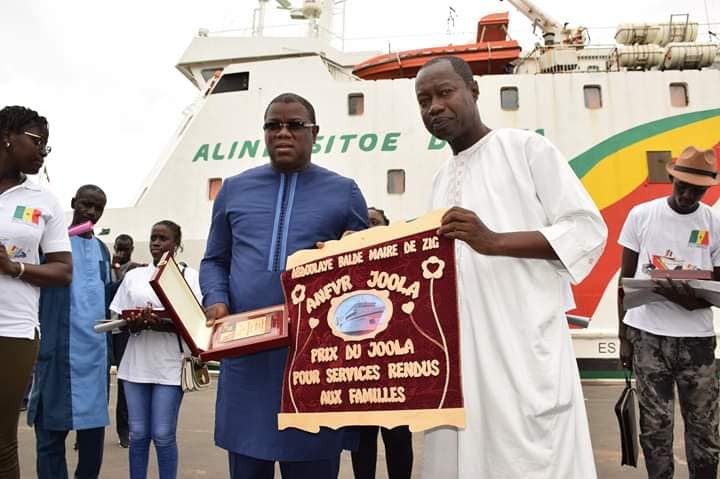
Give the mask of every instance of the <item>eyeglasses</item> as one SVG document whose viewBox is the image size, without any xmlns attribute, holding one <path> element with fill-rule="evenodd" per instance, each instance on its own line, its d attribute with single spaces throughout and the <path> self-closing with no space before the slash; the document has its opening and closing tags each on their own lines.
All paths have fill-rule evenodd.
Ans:
<svg viewBox="0 0 720 479">
<path fill-rule="evenodd" d="M 23 131 L 23 135 L 24 134 L 28 136 L 33 140 L 31 140 L 40 151 L 45 156 L 49 154 L 52 150 L 51 146 L 46 145 L 44 144 L 42 136 L 27 131 Z"/>
<path fill-rule="evenodd" d="M 264 122 L 263 126 L 263 130 L 268 131 L 274 132 L 278 132 L 285 128 L 289 131 L 298 131 L 304 128 L 311 128 L 317 126 L 316 124 L 302 121 L 300 120 L 291 120 L 287 122 L 273 121 Z"/>
</svg>

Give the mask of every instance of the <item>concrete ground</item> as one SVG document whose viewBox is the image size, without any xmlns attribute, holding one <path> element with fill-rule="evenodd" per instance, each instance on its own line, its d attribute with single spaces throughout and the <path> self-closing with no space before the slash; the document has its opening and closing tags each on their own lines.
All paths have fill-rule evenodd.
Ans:
<svg viewBox="0 0 720 479">
<path fill-rule="evenodd" d="M 215 388 L 204 391 L 187 394 L 183 401 L 178 431 L 180 454 L 179 479 L 206 478 L 212 479 L 228 477 L 226 454 L 212 444 Z M 622 383 L 598 383 L 588 382 L 583 385 L 587 404 L 595 458 L 600 479 L 637 479 L 646 477 L 642 460 L 639 468 L 620 467 L 619 438 L 613 406 L 622 389 Z M 106 429 L 105 453 L 101 477 L 111 479 L 128 478 L 127 450 L 119 447 L 114 427 Z M 34 432 L 27 426 L 23 412 L 19 432 L 19 449 L 22 478 L 35 478 L 35 447 Z M 688 479 L 681 423 L 678 411 L 675 432 L 676 479 Z M 416 463 L 413 478 L 420 478 L 418 465 L 422 457 L 422 434 L 414 434 L 414 442 Z M 352 479 L 349 453 L 343 454 L 340 479 Z M 388 478 L 385 470 L 383 448 L 379 445 L 377 478 Z M 68 452 L 67 457 L 72 474 L 77 455 L 72 450 L 73 432 L 67 442 Z M 154 455 L 151 451 L 151 469 L 148 477 L 157 478 Z M 115 385 L 113 376 L 111 410 L 114 414 Z"/>
</svg>

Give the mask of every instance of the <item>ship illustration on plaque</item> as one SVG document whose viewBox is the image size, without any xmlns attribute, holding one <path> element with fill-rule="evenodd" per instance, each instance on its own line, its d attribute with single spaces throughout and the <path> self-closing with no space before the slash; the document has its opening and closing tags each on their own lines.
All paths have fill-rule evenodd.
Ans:
<svg viewBox="0 0 720 479">
<path fill-rule="evenodd" d="M 332 304 L 327 316 L 328 324 L 335 335 L 345 340 L 356 341 L 374 337 L 381 332 L 386 329 L 392 316 L 392 304 L 389 299 L 388 291 L 366 290 L 352 292 L 332 300 Z"/>
</svg>

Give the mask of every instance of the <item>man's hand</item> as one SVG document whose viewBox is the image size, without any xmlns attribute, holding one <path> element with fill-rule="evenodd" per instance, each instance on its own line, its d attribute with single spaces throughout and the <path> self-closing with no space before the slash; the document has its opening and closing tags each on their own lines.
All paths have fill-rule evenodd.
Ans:
<svg viewBox="0 0 720 479">
<path fill-rule="evenodd" d="M 474 212 L 469 210 L 458 207 L 453 207 L 445 213 L 441 221 L 441 225 L 438 230 L 438 234 L 453 239 L 458 239 L 465 242 L 477 252 L 481 254 L 490 255 L 496 254 L 500 235 L 487 227 Z"/>
<path fill-rule="evenodd" d="M 205 312 L 207 320 L 206 321 L 206 327 L 212 327 L 216 321 L 230 314 L 227 305 L 220 303 L 216 303 L 206 308 Z"/>
<path fill-rule="evenodd" d="M 652 290 L 661 295 L 670 301 L 681 306 L 689 311 L 706 308 L 712 306 L 709 302 L 701 298 L 697 297 L 691 287 L 685 282 L 677 282 L 667 278 L 665 284 L 660 280 L 654 283 L 658 286 Z"/>
<path fill-rule="evenodd" d="M 17 263 L 13 262 L 10 258 L 6 250 L 4 245 L 0 243 L 0 273 L 10 276 L 14 277 L 18 275 L 20 271 L 20 268 Z"/>
<path fill-rule="evenodd" d="M 114 269 L 119 269 L 121 266 L 120 260 L 118 256 L 117 255 L 113 255 L 111 262 L 113 270 Z"/>
<path fill-rule="evenodd" d="M 620 340 L 620 349 L 619 358 L 621 367 L 627 369 L 633 369 L 633 355 L 634 349 L 632 344 L 627 338 L 621 337 Z"/>
</svg>

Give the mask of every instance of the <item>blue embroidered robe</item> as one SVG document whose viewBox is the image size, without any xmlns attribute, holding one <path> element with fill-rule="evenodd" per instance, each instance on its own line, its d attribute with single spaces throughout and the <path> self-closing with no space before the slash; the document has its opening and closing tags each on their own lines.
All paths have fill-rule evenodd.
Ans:
<svg viewBox="0 0 720 479">
<path fill-rule="evenodd" d="M 108 392 L 108 366 L 107 335 L 93 332 L 95 321 L 106 317 L 107 291 L 111 290 L 110 257 L 106 247 L 95 237 L 88 239 L 75 236 L 71 238 L 73 265 L 73 279 L 69 288 L 43 288 L 41 292 L 39 314 L 41 340 L 27 416 L 29 425 L 51 430 L 75 430 L 102 427 L 109 424 L 107 404 Z"/>
<path fill-rule="evenodd" d="M 284 303 L 280 280 L 287 256 L 301 249 L 315 248 L 315 242 L 339 239 L 346 230 L 361 230 L 367 228 L 367 206 L 356 182 L 313 164 L 300 172 L 282 173 L 267 165 L 254 168 L 233 177 L 226 179 L 215 201 L 206 252 L 200 268 L 200 281 L 206 307 L 218 303 L 225 303 L 233 313 Z M 278 432 L 277 421 L 287 349 L 283 348 L 222 361 L 216 401 L 215 439 L 217 446 L 233 452 L 265 460 L 298 461 L 326 459 L 335 456 L 342 449 L 344 432 L 322 428 L 317 435 L 293 429 Z"/>
</svg>

